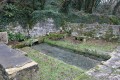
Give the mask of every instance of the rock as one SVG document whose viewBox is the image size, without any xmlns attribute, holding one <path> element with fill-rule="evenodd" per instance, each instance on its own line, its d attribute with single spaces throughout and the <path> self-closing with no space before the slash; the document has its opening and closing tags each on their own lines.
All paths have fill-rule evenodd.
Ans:
<svg viewBox="0 0 120 80">
<path fill-rule="evenodd" d="M 100 72 L 95 69 L 92 69 L 87 72 L 85 73 L 91 76 L 95 75 L 97 72 Z"/>
<path fill-rule="evenodd" d="M 6 45 L 4 44 L 0 44 L 0 63 L 5 69 L 6 73 L 7 73 L 10 80 L 36 80 L 35 77 L 36 79 L 37 72 L 39 68 L 38 69 L 38 64 L 29 58 L 24 55 L 25 54 L 23 51 L 17 50 L 10 48 Z M 0 80 L 4 80 L 5 79 L 0 79 Z M 3 78 L 2 76 L 1 78 Z M 6 78 L 5 80 L 7 80 Z"/>
<path fill-rule="evenodd" d="M 73 32 L 72 31 L 71 36 L 75 37 L 79 35 L 78 34 L 77 32 Z"/>
<path fill-rule="evenodd" d="M 117 52 L 120 53 L 120 46 L 117 47 Z"/>
<path fill-rule="evenodd" d="M 26 64 L 20 67 L 18 67 L 6 69 L 6 71 L 8 74 L 10 80 L 39 80 L 40 79 L 36 77 L 40 75 L 38 75 L 38 68 L 39 70 L 38 65 L 36 62 L 32 61 L 32 62 Z M 37 78 L 38 79 L 36 79 L 36 78 Z"/>
<path fill-rule="evenodd" d="M 116 64 L 115 63 L 116 61 L 117 63 L 120 59 L 117 55 L 116 57 L 114 56 L 105 62 L 103 63 L 107 66 L 111 67 Z"/>
<path fill-rule="evenodd" d="M 8 36 L 7 32 L 0 32 L 0 42 L 7 44 L 8 42 Z"/>
<path fill-rule="evenodd" d="M 95 76 L 99 78 L 106 78 L 110 75 L 108 74 L 103 72 L 102 74 L 102 72 L 95 75 Z"/>
<path fill-rule="evenodd" d="M 109 75 L 109 80 L 120 80 L 120 75 L 111 75 L 110 77 Z"/>
<path fill-rule="evenodd" d="M 117 47 L 118 48 L 109 55 L 113 57 L 114 56 L 120 57 L 120 49 Z"/>
<path fill-rule="evenodd" d="M 101 80 L 120 80 L 120 47 L 118 47 L 115 51 L 110 54 L 111 56 L 111 58 L 105 62 L 106 61 L 102 62 L 102 64 L 101 65 L 97 65 L 97 67 L 94 67 L 96 68 L 90 70 L 90 71 L 87 72 L 88 75 L 93 76 Z"/>
<path fill-rule="evenodd" d="M 112 67 L 113 68 L 117 68 L 115 69 L 120 68 L 120 61 L 116 62 L 115 63 Z"/>
<path fill-rule="evenodd" d="M 2 65 L 0 63 L 0 80 L 9 80 L 8 75 Z"/>
<path fill-rule="evenodd" d="M 98 65 L 98 66 L 100 69 L 100 71 L 108 74 L 112 73 L 112 69 L 110 67 L 103 65 Z"/>
</svg>

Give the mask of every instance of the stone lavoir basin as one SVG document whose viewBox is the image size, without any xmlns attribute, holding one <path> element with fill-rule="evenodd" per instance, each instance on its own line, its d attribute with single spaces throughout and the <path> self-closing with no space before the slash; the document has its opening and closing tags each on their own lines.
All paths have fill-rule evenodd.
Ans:
<svg viewBox="0 0 120 80">
<path fill-rule="evenodd" d="M 53 46 L 49 45 L 45 43 L 43 43 L 41 44 L 32 46 L 32 48 L 41 52 L 42 52 L 42 53 L 47 55 L 58 59 L 61 60 L 66 63 L 72 65 L 79 67 L 85 70 L 88 70 L 94 67 L 101 62 L 102 61 L 100 61 L 93 59 L 92 59 L 88 57 L 82 56 L 84 55 L 76 54 L 75 52 L 65 49 Z"/>
</svg>

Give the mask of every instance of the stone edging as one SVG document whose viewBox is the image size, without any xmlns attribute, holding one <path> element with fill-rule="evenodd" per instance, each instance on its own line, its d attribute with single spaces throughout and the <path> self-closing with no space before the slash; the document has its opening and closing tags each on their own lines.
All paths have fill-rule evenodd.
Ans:
<svg viewBox="0 0 120 80">
<path fill-rule="evenodd" d="M 92 69 L 87 72 L 87 74 L 101 80 L 120 80 L 120 45 L 117 49 L 110 54 L 111 58 L 108 60 L 104 62 L 100 62 L 102 63 L 98 65 Z"/>
</svg>

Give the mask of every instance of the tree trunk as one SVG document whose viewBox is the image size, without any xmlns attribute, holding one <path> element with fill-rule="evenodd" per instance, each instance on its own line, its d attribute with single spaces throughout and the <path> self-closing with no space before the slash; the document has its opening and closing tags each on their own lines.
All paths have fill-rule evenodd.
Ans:
<svg viewBox="0 0 120 80">
<path fill-rule="evenodd" d="M 46 0 L 40 0 L 41 5 L 40 6 L 42 11 L 44 8 Z"/>
<path fill-rule="evenodd" d="M 64 13 L 68 13 L 69 11 L 69 6 L 71 2 L 71 0 L 64 0 L 64 1 L 60 10 L 60 12 Z"/>
<path fill-rule="evenodd" d="M 119 1 L 114 8 L 113 13 L 113 15 L 117 15 L 117 10 L 118 11 L 119 11 L 120 11 L 119 7 L 120 9 L 120 1 Z M 119 15 L 120 13 L 119 12 L 118 13 Z"/>
<path fill-rule="evenodd" d="M 85 0 L 85 6 L 84 11 L 87 13 L 92 13 L 94 6 L 96 1 L 94 0 Z"/>
<path fill-rule="evenodd" d="M 27 38 L 30 38 L 30 32 L 29 34 L 30 26 L 28 23 L 27 28 Z"/>
</svg>

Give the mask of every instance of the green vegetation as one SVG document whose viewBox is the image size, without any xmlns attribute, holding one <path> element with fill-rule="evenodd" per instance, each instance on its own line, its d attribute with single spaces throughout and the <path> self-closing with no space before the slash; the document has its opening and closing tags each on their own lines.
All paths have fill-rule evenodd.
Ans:
<svg viewBox="0 0 120 80">
<path fill-rule="evenodd" d="M 86 74 L 85 76 L 84 73 L 86 71 L 81 70 L 81 69 L 71 65 L 65 63 L 61 61 L 46 55 L 41 53 L 40 52 L 28 47 L 24 47 L 26 48 L 22 48 L 22 50 L 28 53 L 28 57 L 32 58 L 32 59 L 38 63 L 39 67 L 39 79 L 36 80 L 63 80 L 68 79 L 66 80 L 70 79 L 68 80 L 75 80 L 73 79 L 77 80 L 79 79 L 82 80 L 93 80 L 92 78 L 90 79 Z M 85 77 L 81 76 L 79 75 L 84 75 L 84 76 Z M 78 77 L 77 78 L 77 79 L 74 78 Z"/>
<path fill-rule="evenodd" d="M 58 40 L 63 39 L 65 34 L 53 33 L 51 33 L 44 38 L 47 38 L 53 40 Z"/>
<path fill-rule="evenodd" d="M 91 57 L 93 58 L 102 59 L 106 60 L 110 58 L 110 55 L 105 52 L 110 52 L 114 50 L 120 44 L 116 42 L 119 41 L 119 35 L 113 35 L 113 31 L 114 30 L 110 29 L 105 33 L 103 37 L 99 37 L 100 39 L 104 39 L 106 41 L 112 41 L 103 43 L 95 42 L 94 44 L 94 41 L 90 42 L 90 39 L 97 38 L 93 36 L 96 32 L 97 31 L 93 30 L 87 32 L 83 31 L 84 33 L 84 35 L 82 35 L 75 37 L 75 43 L 64 38 L 67 36 L 71 37 L 71 33 L 75 30 L 72 29 L 67 31 L 68 30 L 65 31 L 66 27 L 67 24 L 72 23 L 81 23 L 81 28 L 82 26 L 84 29 L 83 23 L 86 24 L 92 24 L 94 23 L 105 24 L 120 25 L 119 8 L 120 10 L 120 1 L 114 0 L 0 0 L 0 31 L 7 31 L 8 33 L 9 41 L 12 43 L 17 42 L 11 46 L 14 48 L 22 48 L 22 50 L 28 53 L 28 57 L 29 57 L 36 61 L 39 65 L 40 70 L 39 71 L 39 79 L 37 80 L 95 80 L 84 74 L 86 71 L 81 70 L 81 69 L 63 62 L 41 53 L 26 46 L 31 46 L 36 43 L 38 44 L 44 42 L 54 46 L 57 46 L 75 51 L 76 53 Z M 65 30 L 60 30 L 60 33 L 52 33 L 48 34 L 45 36 L 37 38 L 31 38 L 30 33 L 30 29 L 31 29 L 38 23 L 43 22 L 43 23 L 47 21 L 49 19 L 53 19 L 53 20 L 57 30 L 61 27 Z M 17 26 L 21 26 L 27 34 L 24 35 L 20 33 L 14 33 L 9 30 L 8 32 L 9 27 L 10 25 L 12 29 L 13 28 Z M 98 6 L 104 9 L 103 11 L 99 9 L 99 11 L 104 13 L 106 11 L 105 9 L 105 5 L 107 10 L 110 7 L 114 9 L 115 10 L 109 10 L 112 11 L 107 13 L 111 15 L 101 14 L 97 12 Z M 117 5 L 115 7 L 110 3 Z M 63 34 L 65 33 L 63 32 L 67 32 L 67 34 Z M 78 31 L 81 33 L 82 31 Z M 89 41 L 87 41 L 88 39 L 89 37 Z M 81 43 L 77 43 L 77 41 L 79 42 Z M 71 27 L 74 28 L 74 26 Z M 81 29 L 80 27 L 79 30 Z M 27 35 L 29 36 L 24 36 Z M 113 42 L 115 43 L 110 43 Z"/>
<path fill-rule="evenodd" d="M 67 22 L 76 23 L 83 23 L 90 24 L 95 23 L 104 24 L 104 23 L 108 24 L 119 25 L 120 23 L 120 18 L 117 17 L 113 15 L 109 15 L 95 14 L 86 14 L 81 12 L 77 12 L 75 13 L 71 13 L 68 15 L 67 16 L 66 20 Z"/>
<path fill-rule="evenodd" d="M 52 45 L 59 46 L 60 47 L 69 49 L 79 53 L 84 52 L 82 54 L 87 55 L 91 56 L 90 55 L 105 59 L 109 59 L 111 57 L 108 55 L 109 54 L 104 52 L 110 52 L 114 50 L 114 48 L 116 48 L 118 44 L 119 43 L 106 43 L 102 45 L 98 43 L 84 42 L 83 42 L 79 44 L 75 44 L 65 40 L 66 41 L 54 41 L 49 39 L 45 39 L 44 42 Z"/>
<path fill-rule="evenodd" d="M 74 79 L 75 80 L 99 80 L 92 77 L 87 76 L 86 74 L 83 74 L 79 76 Z"/>
<path fill-rule="evenodd" d="M 13 45 L 13 48 L 22 48 L 26 46 L 31 46 L 35 43 L 47 43 L 51 45 L 56 46 L 63 48 L 69 49 L 75 51 L 77 53 L 87 56 L 97 59 L 98 58 L 104 59 L 106 60 L 110 58 L 109 53 L 113 51 L 119 44 L 120 43 L 105 42 L 99 42 L 98 40 L 98 43 L 93 41 L 87 40 L 89 41 L 85 42 L 77 43 L 77 44 L 72 42 L 68 40 L 63 40 L 63 39 L 65 36 L 65 34 L 56 34 L 52 33 L 46 36 L 40 37 L 35 39 L 31 39 L 27 40 L 15 45 Z"/>
<path fill-rule="evenodd" d="M 11 46 L 14 48 L 22 48 L 27 46 L 31 46 L 35 43 L 42 43 L 44 40 L 44 38 L 42 37 L 38 39 L 27 39 L 24 41 L 14 45 Z"/>
<path fill-rule="evenodd" d="M 86 14 L 84 13 L 92 13 L 97 7 L 100 3 L 101 0 L 15 0 L 17 1 L 11 0 L 2 0 L 4 1 L 3 5 L 0 0 L 0 27 L 5 29 L 6 28 L 5 26 L 10 24 L 14 25 L 18 24 L 22 26 L 24 29 L 28 30 L 28 36 L 29 34 L 29 29 L 30 29 L 38 22 L 42 20 L 46 20 L 48 18 L 53 18 L 55 21 L 55 25 L 56 23 L 57 27 L 62 26 L 66 23 L 64 22 L 74 22 L 79 23 L 77 22 L 84 23 L 94 23 L 96 22 L 101 23 L 116 24 L 120 24 L 119 21 L 120 19 L 118 17 L 114 17 L 116 18 L 110 20 L 106 15 Z M 96 17 L 99 16 L 101 17 Z M 116 10 L 115 11 L 116 13 Z"/>
<path fill-rule="evenodd" d="M 26 36 L 20 33 L 16 33 L 8 32 L 9 41 L 23 41 L 27 39 Z"/>
</svg>

